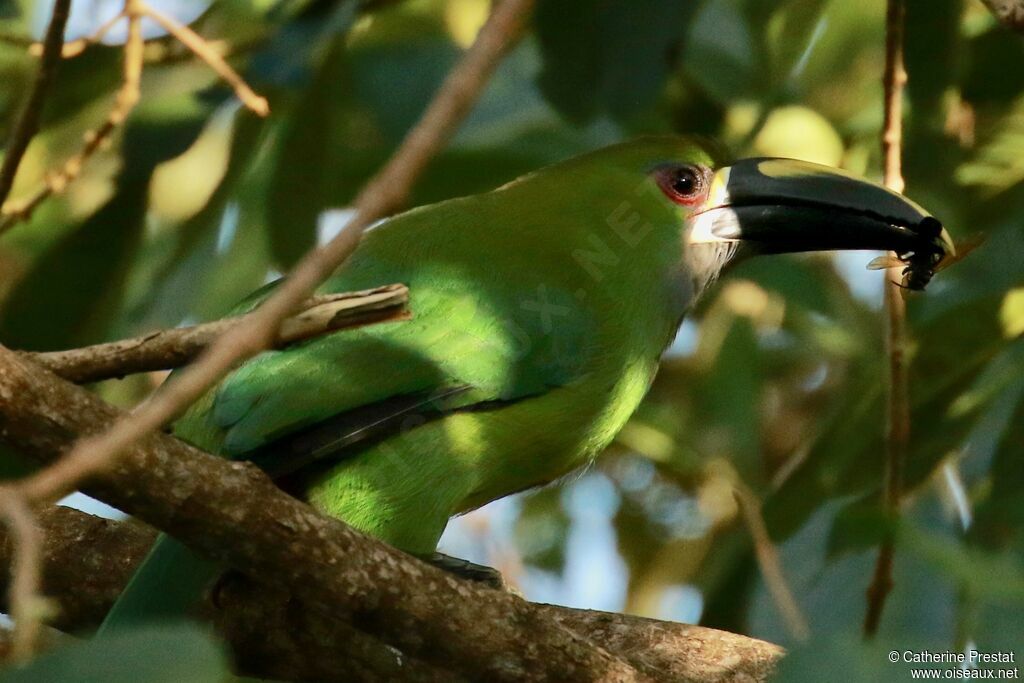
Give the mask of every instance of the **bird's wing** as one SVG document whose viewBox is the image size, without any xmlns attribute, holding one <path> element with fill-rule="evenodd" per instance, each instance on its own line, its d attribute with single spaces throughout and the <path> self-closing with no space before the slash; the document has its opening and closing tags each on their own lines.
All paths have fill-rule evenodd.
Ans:
<svg viewBox="0 0 1024 683">
<path fill-rule="evenodd" d="M 350 453 L 367 442 L 457 410 L 478 410 L 536 395 L 577 380 L 592 330 L 577 307 L 568 307 L 567 298 L 556 291 L 545 292 L 545 304 L 563 318 L 541 317 L 529 298 L 509 287 L 500 288 L 501 294 L 473 292 L 421 282 L 411 286 L 412 321 L 389 323 L 324 336 L 281 350 L 262 353 L 240 367 L 175 425 L 175 433 L 199 446 L 229 456 L 255 460 L 272 474 L 284 476 L 310 463 Z"/>
</svg>

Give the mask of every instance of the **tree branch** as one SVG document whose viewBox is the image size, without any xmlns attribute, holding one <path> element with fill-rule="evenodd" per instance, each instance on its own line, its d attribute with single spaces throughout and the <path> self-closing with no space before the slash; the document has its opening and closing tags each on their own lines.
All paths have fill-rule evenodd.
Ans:
<svg viewBox="0 0 1024 683">
<path fill-rule="evenodd" d="M 70 0 L 56 0 L 44 40 L 39 66 L 33 87 L 17 122 L 14 126 L 10 140 L 5 149 L 3 162 L 0 168 L 0 208 L 4 204 L 13 185 L 18 168 L 31 140 L 37 132 L 44 104 L 50 87 L 55 78 L 61 56 L 65 28 L 69 14 Z"/>
<path fill-rule="evenodd" d="M 40 570 L 39 549 L 41 538 L 28 503 L 20 496 L 2 496 L 0 500 L 0 510 L 15 541 L 16 546 L 24 551 L 16 554 L 11 566 L 10 605 L 10 614 L 18 626 L 14 631 L 11 648 L 11 658 L 17 663 L 24 663 L 33 655 L 37 638 L 41 631 L 43 618 L 47 610 L 45 601 L 39 594 Z"/>
<path fill-rule="evenodd" d="M 739 682 L 751 683 L 769 679 L 784 651 L 776 645 L 726 632 L 699 626 L 674 623 L 627 615 L 546 605 L 533 605 L 541 612 L 626 660 L 637 669 L 657 681 L 669 681 L 711 683 Z"/>
<path fill-rule="evenodd" d="M 265 474 L 249 463 L 232 462 L 201 452 L 167 435 L 152 434 L 93 479 L 85 491 L 179 538 L 201 555 L 273 582 L 325 617 L 346 615 L 361 631 L 398 650 L 404 656 L 475 679 L 499 680 L 644 679 L 631 666 L 550 620 L 513 595 L 466 584 L 319 513 L 278 489 Z M 82 388 L 70 384 L 0 347 L 0 438 L 25 455 L 46 464 L 78 436 L 103 430 L 124 415 Z"/>
<path fill-rule="evenodd" d="M 897 284 L 899 280 L 898 269 L 890 269 L 886 271 L 885 298 L 887 317 L 887 345 L 890 375 L 888 398 L 888 419 L 886 445 L 885 488 L 884 503 L 888 514 L 895 518 L 899 514 L 903 488 L 903 475 L 910 434 L 910 412 L 909 407 L 906 311 L 902 288 Z M 902 194 L 904 187 L 901 164 L 903 90 L 907 80 L 903 57 L 904 48 L 905 0 L 888 0 L 886 20 L 886 59 L 883 79 L 884 95 L 884 119 L 881 143 L 884 163 L 884 184 L 891 189 Z M 887 538 L 880 547 L 872 581 L 867 591 L 867 609 L 863 629 L 866 638 L 873 637 L 877 631 L 886 599 L 893 586 L 893 541 Z"/>
<path fill-rule="evenodd" d="M 763 517 L 761 499 L 744 483 L 739 481 L 734 484 L 734 496 L 753 543 L 756 558 L 764 581 L 790 635 L 797 641 L 806 641 L 810 636 L 810 629 L 806 618 L 795 598 L 783 572 L 776 548 L 772 541 Z"/>
<path fill-rule="evenodd" d="M 180 23 L 147 3 L 136 0 L 140 4 L 143 15 L 152 19 L 208 65 L 218 76 L 232 87 L 240 101 L 247 107 L 261 117 L 266 117 L 270 112 L 267 100 L 256 94 L 240 75 L 235 72 L 221 56 L 218 52 L 212 49 L 207 41 L 186 25 Z"/>
<path fill-rule="evenodd" d="M 320 613 L 300 605 L 285 592 L 234 574 L 217 589 L 216 603 L 206 607 L 220 634 L 231 644 L 238 665 L 251 675 L 284 676 L 308 680 L 327 680 L 350 667 L 348 642 L 355 637 L 368 638 L 343 620 L 322 618 Z M 657 680 L 688 681 L 763 680 L 773 669 L 782 649 L 764 642 L 712 629 L 630 616 L 544 605 L 532 605 L 552 619 L 624 659 Z M 42 555 L 44 590 L 61 608 L 51 623 L 62 631 L 81 632 L 97 626 L 149 548 L 156 531 L 138 522 L 105 520 L 71 508 L 53 506 L 41 511 L 38 517 L 46 542 Z M 6 574 L 3 570 L 13 559 L 13 543 L 0 531 L 0 591 Z M 372 647 L 385 652 L 385 645 L 373 640 Z"/>
<path fill-rule="evenodd" d="M 40 554 L 42 591 L 59 605 L 49 622 L 51 626 L 68 633 L 84 633 L 96 628 L 150 548 L 157 533 L 153 528 L 135 520 L 113 521 L 61 506 L 48 506 L 39 511 L 36 522 L 44 540 Z M 0 529 L 0 591 L 7 591 L 11 577 L 9 570 L 17 555 L 14 541 L 8 530 Z M 0 603 L 0 611 L 7 612 L 9 607 L 3 599 Z"/>
<path fill-rule="evenodd" d="M 195 359 L 216 337 L 238 322 L 240 318 L 226 318 L 197 326 L 159 331 L 133 338 L 76 349 L 53 352 L 21 352 L 24 357 L 45 367 L 65 379 L 81 384 L 143 372 L 171 369 L 183 366 Z M 408 320 L 408 291 L 405 286 L 396 284 L 365 291 L 317 296 L 308 300 L 302 312 L 285 320 L 274 343 L 277 348 L 327 333 L 374 323 Z"/>
</svg>

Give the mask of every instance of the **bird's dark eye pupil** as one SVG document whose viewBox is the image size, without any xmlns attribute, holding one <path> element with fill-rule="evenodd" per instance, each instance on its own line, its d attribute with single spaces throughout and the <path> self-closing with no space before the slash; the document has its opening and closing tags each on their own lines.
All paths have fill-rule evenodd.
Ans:
<svg viewBox="0 0 1024 683">
<path fill-rule="evenodd" d="M 683 206 L 692 207 L 698 204 L 707 194 L 710 171 L 702 166 L 685 164 L 667 164 L 656 169 L 654 176 L 658 186 L 662 192 L 670 201 Z"/>
<path fill-rule="evenodd" d="M 680 195 L 685 196 L 691 195 L 698 189 L 698 180 L 693 169 L 687 168 L 683 168 L 676 172 L 672 182 L 672 189 Z"/>
</svg>

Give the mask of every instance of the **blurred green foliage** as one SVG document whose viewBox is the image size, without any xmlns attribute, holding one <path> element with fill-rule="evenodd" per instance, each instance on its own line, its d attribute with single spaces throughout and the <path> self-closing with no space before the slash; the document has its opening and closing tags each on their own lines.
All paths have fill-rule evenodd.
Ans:
<svg viewBox="0 0 1024 683">
<path fill-rule="evenodd" d="M 788 659 L 781 676 L 790 680 L 880 679 L 898 672 L 882 659 L 888 649 L 1019 648 L 1024 626 L 1024 235 L 1024 39 L 997 25 L 980 3 L 963 0 L 908 0 L 905 157 L 908 193 L 944 220 L 956 239 L 981 245 L 936 278 L 926 294 L 911 296 L 913 433 L 906 516 L 895 529 L 879 513 L 887 373 L 880 277 L 861 270 L 869 258 L 781 257 L 742 264 L 710 293 L 669 354 L 648 399 L 591 476 L 611 481 L 617 504 L 609 515 L 627 579 L 624 609 L 664 616 L 666 598 L 681 586 L 699 590 L 702 622 L 796 646 L 763 582 L 731 491 L 738 480 L 758 493 L 786 575 L 810 623 L 813 638 Z M 158 38 L 145 70 L 142 104 L 80 179 L 0 240 L 0 340 L 14 347 L 61 349 L 216 316 L 275 273 L 286 271 L 317 239 L 320 214 L 347 205 L 361 185 L 395 148 L 486 15 L 486 0 L 414 0 L 382 2 L 230 0 L 213 4 L 192 24 L 203 36 L 230 46 L 230 60 L 271 104 L 271 117 L 259 121 L 202 65 L 167 38 Z M 533 33 L 507 58 L 453 143 L 431 165 L 414 192 L 415 204 L 486 190 L 544 164 L 644 132 L 713 135 L 736 155 L 794 155 L 878 178 L 884 0 L 706 0 L 691 3 L 611 0 L 540 0 Z M 103 118 L 118 84 L 118 45 L 94 46 L 65 64 L 12 196 L 25 196 Z M 573 518 L 556 488 L 526 495 L 507 549 L 530 571 L 557 576 L 571 559 Z M 29 36 L 40 8 L 25 0 L 0 15 L 0 138 L 5 138 L 35 66 L 17 39 Z M 889 533 L 897 540 L 897 581 L 875 650 L 861 645 L 858 637 L 876 544 Z M 107 399 L 130 406 L 152 388 L 144 377 L 96 387 Z"/>
<path fill-rule="evenodd" d="M 79 683 L 183 683 L 222 683 L 230 678 L 227 659 L 222 647 L 206 632 L 193 625 L 145 626 L 128 632 L 115 634 L 90 642 L 80 642 L 58 648 L 39 657 L 26 666 L 5 672 L 3 676 L 4 683 L 39 683 L 43 681 L 75 681 Z"/>
</svg>

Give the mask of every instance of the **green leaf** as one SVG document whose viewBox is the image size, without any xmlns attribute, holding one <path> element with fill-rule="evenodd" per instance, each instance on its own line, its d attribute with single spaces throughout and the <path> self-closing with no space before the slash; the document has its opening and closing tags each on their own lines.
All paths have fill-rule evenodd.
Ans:
<svg viewBox="0 0 1024 683">
<path fill-rule="evenodd" d="M 772 65 L 772 71 L 775 83 L 781 86 L 789 80 L 797 78 L 808 61 L 813 58 L 813 48 L 825 26 L 823 15 L 828 0 L 790 0 L 781 5 L 773 14 L 766 30 L 767 48 Z"/>
<path fill-rule="evenodd" d="M 83 224 L 64 237 L 38 260 L 28 275 L 18 282 L 0 312 L 0 338 L 15 349 L 48 350 L 73 347 L 102 341 L 107 327 L 117 311 L 121 289 L 140 242 L 144 225 L 145 205 L 148 188 L 148 176 L 122 179 L 113 198 Z"/>
<path fill-rule="evenodd" d="M 915 115 L 912 128 L 918 130 L 929 128 L 941 131 L 948 115 L 943 99 L 959 80 L 961 63 L 964 59 L 960 26 L 964 11 L 963 0 L 908 0 L 906 7 L 905 28 L 905 69 L 915 76 L 907 81 L 907 93 Z M 924 146 L 911 138 L 906 144 L 911 148 Z M 942 50 L 936 49 L 936 45 L 942 45 Z"/>
<path fill-rule="evenodd" d="M 1024 573 L 1016 556 L 1005 552 L 998 554 L 979 549 L 970 548 L 945 536 L 925 531 L 908 524 L 902 524 L 899 529 L 897 537 L 899 546 L 916 555 L 963 586 L 969 587 L 973 595 L 997 602 L 1012 601 L 1018 604 L 1024 602 Z"/>
<path fill-rule="evenodd" d="M 836 634 L 830 633 L 825 637 L 791 648 L 782 659 L 772 680 L 779 683 L 816 683 L 822 681 L 842 681 L 850 683 L 876 683 L 880 681 L 909 680 L 909 664 L 892 663 L 887 659 L 889 650 L 896 645 L 890 642 L 865 643 L 861 637 L 850 632 Z"/>
<path fill-rule="evenodd" d="M 1024 394 L 1019 393 L 1006 397 L 1014 401 L 1007 408 L 1005 421 L 996 432 L 994 438 L 997 442 L 990 466 L 986 469 L 990 489 L 977 505 L 975 523 L 971 530 L 971 538 L 983 547 L 1000 550 L 1009 549 L 1015 551 L 1019 556 L 1024 555 L 1024 520 L 1024 469 L 1021 465 L 1021 455 L 1024 451 Z"/>
<path fill-rule="evenodd" d="M 969 60 L 962 79 L 963 97 L 978 105 L 1006 104 L 1017 98 L 1024 89 L 1024 71 L 1006 68 L 1007 64 L 1020 63 L 1024 58 L 1024 43 L 1017 34 L 997 25 L 969 41 L 965 47 Z"/>
<path fill-rule="evenodd" d="M 962 416 L 990 403 L 997 395 L 1009 389 L 1018 391 L 1024 384 L 1024 336 L 1005 348 L 992 359 L 977 375 L 969 388 L 958 396 L 948 409 L 950 415 L 956 417 Z"/>
<path fill-rule="evenodd" d="M 224 651 L 205 630 L 190 624 L 171 626 L 151 626 L 71 645 L 46 653 L 22 668 L 7 668 L 0 677 L 0 683 L 132 683 L 223 683 L 229 676 L 228 663 Z"/>
<path fill-rule="evenodd" d="M 326 171 L 332 164 L 345 162 L 332 156 L 332 138 L 338 123 L 336 102 L 345 96 L 345 83 L 341 58 L 344 40 L 338 39 L 298 103 L 293 107 L 276 138 L 275 160 L 267 200 L 267 221 L 274 261 L 284 269 L 289 268 L 316 243 L 317 219 L 321 212 L 330 207 L 333 192 L 330 173 Z"/>
<path fill-rule="evenodd" d="M 757 358 L 757 343 L 752 325 L 748 318 L 730 315 L 731 319 L 726 322 L 727 330 L 716 355 L 713 366 L 702 384 L 699 408 L 703 413 L 702 427 L 711 440 L 705 451 L 709 457 L 726 456 L 739 471 L 743 481 L 752 486 L 760 487 L 763 469 L 760 451 L 760 421 L 757 409 L 760 386 L 759 364 Z"/>
<path fill-rule="evenodd" d="M 701 6 L 688 30 L 682 56 L 682 63 L 691 79 L 700 85 L 720 102 L 729 102 L 755 95 L 759 89 L 758 77 L 759 73 L 757 43 L 745 16 L 741 0 L 711 0 Z"/>
<path fill-rule="evenodd" d="M 357 101 L 372 108 L 377 126 L 375 133 L 396 144 L 416 122 L 459 55 L 459 49 L 446 37 L 428 35 L 400 44 L 378 44 L 354 50 L 351 55 L 354 96 Z"/>
<path fill-rule="evenodd" d="M 847 553 L 862 551 L 866 549 L 876 547 L 892 534 L 893 528 L 892 521 L 886 516 L 877 495 L 868 495 L 855 500 L 838 510 L 829 529 L 827 540 L 827 556 L 831 561 Z"/>
<path fill-rule="evenodd" d="M 1005 191 L 1024 180 L 1024 98 L 1018 98 L 997 125 L 986 131 L 987 140 L 971 157 L 956 170 L 956 179 L 963 185 L 980 187 L 989 197 Z"/>
<path fill-rule="evenodd" d="M 239 185 L 232 203 L 228 204 L 220 220 L 232 223 L 233 239 L 203 275 L 201 284 L 195 297 L 193 315 L 200 320 L 216 319 L 226 314 L 254 290 L 266 282 L 272 265 L 269 240 L 269 231 L 266 225 L 266 201 L 271 165 L 265 157 L 255 163 Z"/>
<path fill-rule="evenodd" d="M 74 58 L 64 60 L 59 69 L 44 111 L 44 116 L 41 124 L 44 129 L 75 115 L 99 100 L 111 97 L 122 81 L 122 70 L 123 50 L 121 46 L 96 45 Z M 97 120 L 94 125 L 98 125 L 101 121 Z"/>
<path fill-rule="evenodd" d="M 693 13 L 695 4 L 668 0 L 656 0 L 640 3 L 623 0 L 545 0 L 537 5 L 536 28 L 544 63 L 539 79 L 541 90 L 555 108 L 572 121 L 585 122 L 605 112 L 619 119 L 628 119 L 651 105 L 660 93 L 674 61 L 674 53 L 683 36 L 683 30 Z"/>
<path fill-rule="evenodd" d="M 255 117 L 243 109 L 235 113 L 227 164 L 224 175 L 204 207 L 197 213 L 180 224 L 166 227 L 144 245 L 134 269 L 129 287 L 125 335 L 136 331 L 175 326 L 194 313 L 207 279 L 215 272 L 222 257 L 221 248 L 230 248 L 230 241 L 221 244 L 221 234 L 227 206 L 235 198 L 264 148 L 269 127 L 266 120 Z M 247 226 L 235 226 L 236 236 L 239 229 L 245 230 Z"/>
<path fill-rule="evenodd" d="M 126 278 L 137 254 L 144 230 L 150 178 L 157 165 L 183 152 L 197 137 L 214 103 L 202 103 L 188 94 L 148 99 L 136 109 L 124 133 L 123 167 L 116 180 L 113 197 L 81 225 L 66 234 L 37 260 L 27 275 L 19 281 L 5 301 L 0 320 L 0 337 L 13 347 L 44 350 L 94 343 L 103 339 L 120 313 Z"/>
</svg>

